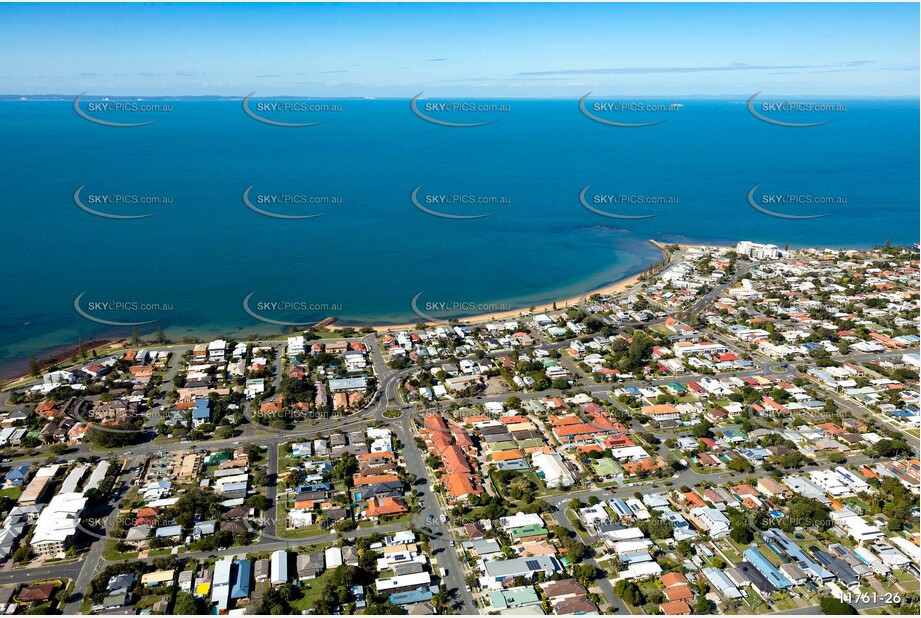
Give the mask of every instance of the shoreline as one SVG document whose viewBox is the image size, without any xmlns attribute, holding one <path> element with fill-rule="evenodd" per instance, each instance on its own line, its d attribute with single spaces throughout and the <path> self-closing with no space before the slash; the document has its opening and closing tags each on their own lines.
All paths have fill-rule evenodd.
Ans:
<svg viewBox="0 0 921 618">
<path fill-rule="evenodd" d="M 417 322 L 392 325 L 367 325 L 374 329 L 377 334 L 398 330 L 414 330 L 417 324 L 437 325 L 453 322 L 460 324 L 477 324 L 483 322 L 500 321 L 518 317 L 527 314 L 539 313 L 549 311 L 564 309 L 572 305 L 577 304 L 586 298 L 596 294 L 615 294 L 628 290 L 639 282 L 644 275 L 640 273 L 618 281 L 581 294 L 560 300 L 550 301 L 531 307 L 512 309 L 443 320 L 433 322 L 420 318 Z"/>
<path fill-rule="evenodd" d="M 446 324 L 450 321 L 467 325 L 517 318 L 523 315 L 551 311 L 555 304 L 558 310 L 574 305 L 595 294 L 611 295 L 624 292 L 638 284 L 650 268 L 656 268 L 656 273 L 664 266 L 660 263 L 652 263 L 647 269 L 635 274 L 570 297 L 548 301 L 532 307 L 524 307 L 442 320 L 432 322 L 421 318 L 416 322 L 396 324 L 345 324 L 341 326 L 358 329 L 368 327 L 374 329 L 375 335 L 395 331 L 415 329 L 417 324 L 435 325 Z M 43 357 L 36 357 L 44 367 L 50 360 L 56 358 L 64 361 L 63 365 L 69 365 L 77 348 L 77 344 L 64 344 Z M 646 241 L 661 252 L 663 260 L 667 260 L 666 265 L 671 263 L 672 254 L 668 247 L 676 246 L 682 249 L 716 245 L 680 245 L 676 243 L 663 243 L 650 239 Z M 101 338 L 93 341 L 95 350 L 111 345 L 128 343 L 126 338 Z M 31 378 L 27 371 L 21 374 L 0 378 L 4 389 L 9 385 Z M 327 323 L 327 328 L 335 329 L 337 321 L 329 322 L 330 317 L 317 323 Z M 19 365 L 21 361 L 12 361 L 8 367 Z M 285 333 L 277 333 L 270 336 L 277 336 Z M 28 359 L 22 362 L 29 363 Z"/>
<path fill-rule="evenodd" d="M 559 310 L 579 303 L 584 299 L 596 294 L 611 295 L 624 292 L 635 286 L 647 273 L 644 271 L 588 291 L 578 295 L 558 300 L 549 301 L 532 307 L 506 310 L 473 315 L 454 319 L 441 320 L 433 323 L 422 319 L 416 322 L 391 325 L 369 325 L 378 334 L 396 330 L 413 330 L 417 324 L 424 323 L 428 325 L 447 323 L 452 320 L 460 324 L 476 324 L 514 318 L 524 315 L 554 310 L 554 306 Z M 678 246 L 680 250 L 692 247 L 703 247 L 708 245 L 684 245 L 666 244 L 650 239 L 646 241 L 659 250 L 662 254 L 663 259 L 667 261 L 665 265 L 659 265 L 655 272 L 670 264 L 672 255 L 668 246 Z M 653 263 L 650 268 L 657 267 Z"/>
</svg>

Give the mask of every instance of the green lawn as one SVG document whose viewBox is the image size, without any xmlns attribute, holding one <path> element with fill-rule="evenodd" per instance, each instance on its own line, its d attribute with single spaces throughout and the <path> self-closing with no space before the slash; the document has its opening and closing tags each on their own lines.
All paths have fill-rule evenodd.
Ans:
<svg viewBox="0 0 921 618">
<path fill-rule="evenodd" d="M 125 561 L 137 559 L 139 553 L 135 552 L 119 553 L 116 549 L 116 541 L 108 541 L 102 555 L 104 560 L 111 561 Z"/>
<path fill-rule="evenodd" d="M 586 532 L 585 532 L 582 524 L 578 517 L 571 509 L 567 508 L 565 514 L 567 518 L 574 527 L 576 532 L 581 539 L 584 540 L 588 539 L 590 535 Z"/>
<path fill-rule="evenodd" d="M 272 534 L 281 538 L 290 539 L 298 539 L 319 536 L 330 533 L 330 531 L 318 525 L 312 525 L 290 530 L 281 528 L 274 531 L 269 531 L 269 534 Z"/>
<path fill-rule="evenodd" d="M 325 583 L 330 577 L 333 571 L 328 570 L 316 578 L 302 582 L 301 589 L 304 596 L 297 600 L 290 603 L 291 607 L 299 612 L 306 610 L 313 609 Z"/>
<path fill-rule="evenodd" d="M 0 491 L 0 497 L 7 497 L 17 501 L 23 490 L 23 487 L 11 487 L 1 490 Z"/>
<path fill-rule="evenodd" d="M 797 609 L 799 606 L 796 599 L 794 599 L 788 596 L 784 596 L 775 602 L 776 611 L 785 611 Z"/>
<path fill-rule="evenodd" d="M 149 594 L 141 597 L 136 604 L 137 609 L 149 609 L 153 607 L 153 605 L 162 599 L 167 597 L 170 595 L 162 594 Z"/>
<path fill-rule="evenodd" d="M 358 523 L 358 528 L 368 528 L 387 525 L 404 523 L 408 524 L 412 522 L 413 514 L 407 514 L 397 518 L 390 518 L 382 520 L 379 522 L 365 520 Z"/>
<path fill-rule="evenodd" d="M 532 438 L 518 441 L 518 446 L 523 449 L 536 448 L 546 446 L 546 442 L 540 438 Z"/>
</svg>

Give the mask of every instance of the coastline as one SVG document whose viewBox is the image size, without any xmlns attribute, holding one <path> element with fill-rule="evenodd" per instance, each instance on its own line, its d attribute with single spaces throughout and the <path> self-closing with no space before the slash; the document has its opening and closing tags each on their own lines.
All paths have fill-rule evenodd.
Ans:
<svg viewBox="0 0 921 618">
<path fill-rule="evenodd" d="M 611 295 L 624 292 L 638 284 L 645 275 L 644 271 L 588 291 L 578 295 L 558 300 L 549 301 L 532 307 L 514 309 L 467 316 L 452 321 L 466 325 L 505 320 L 518 317 L 527 314 L 544 312 L 562 309 L 579 303 L 584 299 L 596 294 Z M 448 319 L 435 322 L 427 321 L 420 317 L 418 322 L 390 325 L 369 325 L 378 334 L 402 330 L 413 330 L 417 324 L 424 323 L 428 325 L 447 323 Z M 666 244 L 651 239 L 646 241 L 661 251 L 664 260 L 670 261 L 671 254 Z M 701 247 L 706 245 L 675 245 L 682 249 L 693 247 Z"/>
<path fill-rule="evenodd" d="M 644 275 L 640 273 L 618 281 L 587 292 L 583 294 L 559 300 L 547 302 L 533 307 L 513 309 L 489 313 L 472 315 L 451 320 L 460 324 L 475 324 L 483 322 L 500 321 L 518 317 L 525 314 L 546 312 L 554 310 L 554 306 L 559 310 L 579 303 L 585 298 L 595 294 L 615 294 L 626 291 L 638 283 Z M 417 322 L 392 325 L 370 325 L 378 334 L 392 331 L 409 330 L 415 329 L 417 324 L 424 323 L 432 325 L 447 323 L 448 319 L 435 322 L 427 321 L 420 317 Z"/>
<path fill-rule="evenodd" d="M 467 325 L 518 318 L 523 315 L 554 310 L 554 306 L 559 310 L 579 303 L 589 296 L 596 294 L 612 295 L 624 292 L 637 285 L 649 271 L 646 270 L 574 296 L 545 302 L 532 307 L 524 307 L 457 318 L 454 322 Z M 416 325 L 422 323 L 429 325 L 447 324 L 449 320 L 427 321 L 421 317 L 418 321 L 399 324 L 344 324 L 343 327 L 361 328 L 366 327 L 373 328 L 376 334 L 415 329 Z M 37 358 L 44 366 L 50 359 L 63 360 L 65 364 L 72 360 L 77 348 L 76 344 L 64 344 L 47 355 Z M 682 249 L 713 245 L 680 245 L 673 243 L 663 243 L 649 238 L 648 243 L 660 251 L 663 259 L 670 263 L 672 254 L 669 248 L 676 246 Z M 122 338 L 106 339 L 93 340 L 93 348 L 98 349 L 114 345 L 127 343 L 127 339 Z M 27 371 L 20 373 L 16 367 L 16 373 L 0 379 L 4 386 L 16 383 L 30 377 Z M 664 266 L 661 262 L 649 265 L 657 271 Z M 335 328 L 336 322 L 328 323 L 329 317 L 319 323 L 327 322 L 328 327 Z M 13 367 L 22 363 L 16 362 L 9 365 Z"/>
</svg>

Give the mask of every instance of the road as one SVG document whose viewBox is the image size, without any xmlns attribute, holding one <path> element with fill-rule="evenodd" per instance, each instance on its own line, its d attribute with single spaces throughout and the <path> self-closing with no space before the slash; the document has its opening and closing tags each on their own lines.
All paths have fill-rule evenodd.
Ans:
<svg viewBox="0 0 921 618">
<path fill-rule="evenodd" d="M 52 578 L 69 579 L 77 579 L 81 572 L 83 565 L 82 561 L 68 564 L 58 564 L 51 566 L 42 566 L 24 569 L 15 569 L 8 571 L 0 572 L 0 585 L 10 585 L 35 582 Z M 69 610 L 69 606 L 65 613 L 74 613 Z M 76 607 L 79 611 L 79 602 Z"/>
<path fill-rule="evenodd" d="M 76 578 L 71 599 L 65 607 L 64 614 L 75 614 L 79 612 L 84 592 L 92 579 L 103 567 L 103 553 L 108 542 L 107 538 L 96 538 L 91 544 L 82 561 L 82 566 Z M 119 497 L 105 518 L 104 533 L 106 537 L 114 527 L 120 512 L 120 506 L 130 484 L 131 479 L 142 464 L 143 460 L 142 456 L 133 456 L 128 464 L 123 466 L 113 487 L 113 492 L 118 492 Z M 119 460 L 115 460 L 112 465 L 116 465 Z"/>
<path fill-rule="evenodd" d="M 270 481 L 265 493 L 271 505 L 264 515 L 270 523 L 277 518 L 276 504 L 279 445 L 283 442 L 334 432 L 343 432 L 381 422 L 389 424 L 403 445 L 402 453 L 408 470 L 423 482 L 416 487 L 421 497 L 421 507 L 414 517 L 416 526 L 432 528 L 430 543 L 439 566 L 448 570 L 444 580 L 464 614 L 477 613 L 473 595 L 466 591 L 463 568 L 452 540 L 450 527 L 440 524 L 445 511 L 432 487 L 432 479 L 424 461 L 424 455 L 415 443 L 412 419 L 424 411 L 424 406 L 403 404 L 399 395 L 400 381 L 421 368 L 413 366 L 398 370 L 390 369 L 375 337 L 367 336 L 361 339 L 368 346 L 379 387 L 366 408 L 348 416 L 314 420 L 309 425 L 284 431 L 268 430 L 251 424 L 244 426 L 242 435 L 226 439 L 202 441 L 200 446 L 212 449 L 231 448 L 241 442 L 267 447 L 267 469 Z M 50 577 L 75 579 L 75 594 L 85 590 L 90 580 L 105 564 L 102 553 L 107 542 L 101 539 L 92 544 L 79 562 L 0 572 L 0 583 L 19 583 Z M 647 481 L 610 490 L 587 489 L 544 498 L 557 508 L 554 515 L 560 525 L 573 529 L 562 510 L 572 498 L 586 499 L 591 496 L 607 499 L 663 491 L 663 481 Z M 335 542 L 339 535 L 327 534 L 308 538 L 285 540 L 262 538 L 250 546 L 230 548 L 222 551 L 182 553 L 182 557 L 205 558 L 209 556 L 271 551 L 309 544 Z M 692 486 L 704 481 L 715 483 L 739 482 L 750 475 L 728 471 L 706 475 L 686 468 L 669 481 L 676 486 Z M 149 442 L 117 455 L 127 455 L 132 462 L 121 475 L 123 479 L 148 455 L 157 451 L 173 452 L 187 450 L 197 445 L 179 443 L 155 444 Z M 795 375 L 795 370 L 755 354 L 754 366 L 747 370 L 720 374 L 714 377 L 768 375 Z M 455 400 L 459 405 L 474 405 L 492 401 L 503 401 L 513 395 L 524 401 L 562 394 L 561 390 L 549 389 L 541 392 L 512 393 Z M 696 302 L 690 311 L 701 311 L 755 265 L 740 266 L 735 273 Z M 674 382 L 684 383 L 699 380 L 701 376 L 688 374 L 651 380 L 627 380 L 613 386 L 660 386 Z M 155 346 L 173 351 L 171 363 L 161 389 L 162 396 L 171 389 L 173 377 L 178 373 L 180 358 L 189 345 Z M 405 523 L 359 529 L 341 536 L 348 539 L 405 529 Z M 285 344 L 274 341 L 254 345 L 272 345 L 276 350 L 274 383 L 277 390 L 283 376 Z M 627 609 L 616 596 L 609 580 L 603 577 L 598 584 L 610 604 L 624 613 Z M 825 391 L 830 398 L 853 415 L 863 417 L 869 413 L 836 393 Z M 600 397 L 610 396 L 612 384 L 593 384 L 587 378 L 581 390 Z M 89 445 L 83 444 L 57 459 L 65 461 L 100 453 L 94 453 Z M 887 356 L 876 354 L 846 354 L 831 357 L 837 360 L 855 360 L 877 359 Z M 739 345 L 703 326 L 702 330 L 744 354 Z M 39 463 L 47 460 L 44 454 L 15 458 L 16 463 Z M 106 532 L 110 531 L 118 512 L 119 499 L 106 519 Z M 543 349 L 560 349 L 569 345 L 568 341 L 541 344 Z M 389 408 L 403 412 L 399 419 L 388 419 L 382 414 Z M 564 357 L 564 364 L 579 377 L 582 373 L 570 359 Z M 76 599 L 66 606 L 66 613 L 76 613 L 81 603 Z M 509 350 L 494 350 L 485 354 L 492 359 L 507 355 Z M 653 325 L 665 318 L 638 324 L 620 324 L 622 328 Z M 427 369 L 460 359 L 448 359 L 426 364 Z M 918 439 L 906 433 L 913 447 L 918 448 Z M 0 405 L 7 403 L 8 392 L 0 395 Z M 859 464 L 862 455 L 848 461 Z M 633 430 L 644 430 L 634 425 Z"/>
<path fill-rule="evenodd" d="M 595 581 L 609 603 L 616 613 L 629 615 L 631 613 L 626 605 L 615 593 L 610 579 L 606 576 L 599 578 Z M 569 530 L 574 534 L 578 535 L 578 531 L 565 515 L 565 505 L 557 507 L 554 511 L 554 517 L 559 525 Z M 602 571 L 602 569 L 598 562 L 593 557 L 589 557 L 582 560 L 586 563 Z"/>
<path fill-rule="evenodd" d="M 421 495 L 422 506 L 414 518 L 417 528 L 429 527 L 434 532 L 429 538 L 432 549 L 440 567 L 447 570 L 446 580 L 448 592 L 462 604 L 458 611 L 464 614 L 477 614 L 472 594 L 467 591 L 464 574 L 455 544 L 459 541 L 452 538 L 450 527 L 441 523 L 443 512 L 438 497 L 432 489 L 432 480 L 428 473 L 423 456 L 415 441 L 410 425 L 409 416 L 405 413 L 395 425 L 397 435 L 403 445 L 403 454 L 408 471 L 424 482 L 415 486 Z"/>
</svg>

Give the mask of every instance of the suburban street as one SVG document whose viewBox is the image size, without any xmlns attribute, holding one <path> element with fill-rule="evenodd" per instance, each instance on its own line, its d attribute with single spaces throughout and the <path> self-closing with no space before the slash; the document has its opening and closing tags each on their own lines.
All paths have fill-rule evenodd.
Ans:
<svg viewBox="0 0 921 618">
<path fill-rule="evenodd" d="M 443 578 L 459 612 L 476 613 L 473 594 L 467 590 L 464 570 L 455 547 L 462 539 L 451 538 L 451 527 L 441 496 L 433 490 L 433 479 L 415 439 L 414 418 L 431 410 L 425 403 L 405 403 L 398 392 L 402 381 L 422 367 L 413 366 L 398 370 L 390 369 L 374 335 L 359 338 L 368 348 L 378 385 L 365 408 L 348 415 L 313 419 L 284 431 L 254 421 L 252 405 L 246 402 L 243 413 L 248 420 L 232 438 L 204 440 L 195 445 L 171 440 L 146 441 L 123 452 L 95 452 L 89 443 L 72 446 L 56 460 L 63 463 L 93 455 L 117 455 L 127 462 L 115 487 L 126 487 L 138 468 L 152 454 L 179 452 L 202 447 L 212 450 L 234 447 L 243 443 L 266 448 L 266 466 L 269 482 L 264 491 L 270 505 L 262 515 L 271 526 L 250 545 L 211 552 L 181 552 L 179 557 L 198 558 L 275 550 L 335 541 L 339 535 L 331 533 L 282 541 L 278 536 L 277 484 L 279 472 L 279 449 L 282 443 L 369 427 L 373 423 L 389 426 L 400 441 L 407 471 L 415 477 L 421 506 L 412 518 L 417 528 L 432 530 L 427 536 L 439 568 L 447 572 Z M 71 614 L 79 611 L 82 594 L 92 577 L 108 563 L 103 556 L 109 534 L 116 520 L 125 491 L 117 489 L 119 495 L 105 519 L 102 534 L 77 561 L 30 568 L 15 568 L 0 572 L 0 583 L 20 583 L 42 578 L 67 578 L 75 580 L 74 594 L 66 608 Z M 662 491 L 663 481 L 639 481 L 608 490 L 592 486 L 543 497 L 555 508 L 554 517 L 559 525 L 575 530 L 564 512 L 572 498 L 585 500 L 593 496 L 603 500 Z M 613 389 L 633 386 L 650 387 L 695 381 L 700 376 L 688 374 L 645 380 L 628 379 L 614 383 L 595 383 L 564 353 L 560 358 L 562 365 L 583 383 L 577 389 L 612 402 L 616 409 L 627 411 L 612 394 Z M 754 353 L 752 366 L 744 370 L 720 373 L 718 377 L 789 376 L 790 380 L 799 375 L 795 363 L 782 363 Z M 752 475 L 725 470 L 707 474 L 684 467 L 663 484 L 676 487 L 697 485 L 703 482 L 718 483 L 741 482 Z M 474 405 L 490 402 L 503 402 L 513 395 L 523 401 L 563 395 L 563 390 L 551 388 L 536 392 L 510 392 L 453 400 L 458 405 Z M 160 401 L 164 400 L 179 369 L 181 357 L 191 345 L 154 346 L 173 353 L 160 390 Z M 753 266 L 747 265 L 702 297 L 693 307 L 693 312 L 702 310 Z M 277 393 L 285 369 L 283 341 L 257 342 L 253 345 L 268 345 L 274 348 L 273 382 Z M 826 395 L 855 418 L 877 417 L 837 393 L 826 391 Z M 609 604 L 623 614 L 628 611 L 606 577 L 596 582 Z M 406 526 L 391 524 L 358 529 L 340 536 L 351 540 L 375 533 L 395 532 Z M 741 355 L 748 354 L 736 343 L 708 326 L 698 327 L 703 333 Z M 853 353 L 832 356 L 832 360 L 861 362 L 889 358 L 897 355 Z M 560 350 L 569 344 L 565 341 L 552 342 L 537 334 L 539 346 L 548 350 Z M 48 457 L 38 454 L 14 459 L 19 464 L 43 463 Z M 642 323 L 622 324 L 623 329 L 662 323 L 662 317 Z M 149 418 L 144 429 L 154 436 L 159 419 Z M 432 370 L 460 358 L 426 363 L 423 367 Z M 662 443 L 656 450 L 666 461 L 675 458 Z M 500 358 L 508 353 L 507 349 L 485 352 L 485 358 Z M 896 427 L 917 450 L 919 441 L 915 436 Z M 869 459 L 862 455 L 850 458 L 852 464 L 868 463 Z M 632 432 L 645 431 L 635 420 L 630 423 Z M 388 410 L 401 413 L 397 419 L 383 415 Z M 9 393 L 0 394 L 0 405 L 6 404 Z M 821 464 L 810 469 L 828 468 L 831 464 Z M 587 562 L 598 566 L 592 557 Z"/>
</svg>

